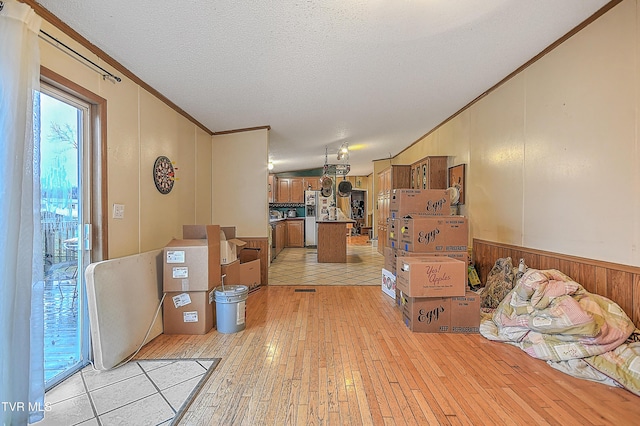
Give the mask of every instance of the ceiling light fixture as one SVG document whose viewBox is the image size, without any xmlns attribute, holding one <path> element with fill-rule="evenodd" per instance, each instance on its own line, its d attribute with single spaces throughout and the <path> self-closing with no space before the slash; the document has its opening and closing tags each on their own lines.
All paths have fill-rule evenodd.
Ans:
<svg viewBox="0 0 640 426">
<path fill-rule="evenodd" d="M 345 142 L 340 147 L 337 154 L 337 158 L 339 161 L 344 159 L 345 161 L 349 159 L 349 153 L 348 144 L 349 143 Z"/>
<path fill-rule="evenodd" d="M 273 170 L 274 166 L 273 162 L 269 161 L 271 162 L 268 162 L 268 170 Z"/>
</svg>

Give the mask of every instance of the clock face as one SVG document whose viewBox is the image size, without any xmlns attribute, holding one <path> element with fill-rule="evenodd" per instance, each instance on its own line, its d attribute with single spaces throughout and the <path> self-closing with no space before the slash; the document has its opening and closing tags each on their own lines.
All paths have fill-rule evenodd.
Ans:
<svg viewBox="0 0 640 426">
<path fill-rule="evenodd" d="M 170 160 L 165 156 L 159 156 L 155 161 L 153 171 L 154 183 L 159 192 L 163 194 L 167 194 L 173 189 L 175 175 L 173 166 Z"/>
</svg>

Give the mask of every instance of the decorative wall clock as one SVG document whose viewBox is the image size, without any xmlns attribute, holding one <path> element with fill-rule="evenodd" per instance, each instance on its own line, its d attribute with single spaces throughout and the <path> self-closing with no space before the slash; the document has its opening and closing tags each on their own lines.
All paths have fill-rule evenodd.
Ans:
<svg viewBox="0 0 640 426">
<path fill-rule="evenodd" d="M 165 156 L 159 156 L 155 161 L 153 169 L 153 176 L 155 185 L 158 191 L 163 194 L 168 194 L 172 190 L 175 179 L 175 171 L 170 159 Z"/>
</svg>

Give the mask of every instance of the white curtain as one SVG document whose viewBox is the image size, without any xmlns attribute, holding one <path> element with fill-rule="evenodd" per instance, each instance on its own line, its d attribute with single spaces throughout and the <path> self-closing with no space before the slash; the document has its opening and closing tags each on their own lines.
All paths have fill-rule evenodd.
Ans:
<svg viewBox="0 0 640 426">
<path fill-rule="evenodd" d="M 4 1 L 0 16 L 0 168 L 3 174 L 0 183 L 0 425 L 23 425 L 42 419 L 44 410 L 43 331 L 41 288 L 38 284 L 42 270 L 42 256 L 40 232 L 39 154 L 33 138 L 33 95 L 39 88 L 39 72 L 40 60 L 38 37 L 41 20 L 29 6 L 15 1 Z"/>
</svg>

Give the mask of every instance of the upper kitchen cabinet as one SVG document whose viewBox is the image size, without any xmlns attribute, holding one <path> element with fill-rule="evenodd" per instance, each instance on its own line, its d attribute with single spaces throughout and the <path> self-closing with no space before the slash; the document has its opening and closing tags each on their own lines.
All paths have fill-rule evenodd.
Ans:
<svg viewBox="0 0 640 426">
<path fill-rule="evenodd" d="M 269 175 L 268 178 L 268 202 L 272 203 L 276 202 L 277 198 L 276 196 L 277 190 L 277 177 L 274 175 Z"/>
<path fill-rule="evenodd" d="M 304 178 L 299 178 L 277 178 L 277 187 L 276 202 L 281 203 L 304 203 L 304 190 L 306 189 L 305 185 Z"/>
<path fill-rule="evenodd" d="M 311 190 L 315 191 L 321 189 L 320 181 L 320 177 L 319 176 L 316 176 L 312 177 L 306 177 L 305 180 L 305 190 Z"/>
<path fill-rule="evenodd" d="M 276 202 L 285 203 L 290 202 L 291 196 L 290 179 L 286 178 L 277 178 L 277 185 Z"/>
<path fill-rule="evenodd" d="M 295 203 L 304 203 L 304 192 L 306 188 L 305 183 L 303 178 L 292 178 L 290 184 L 290 202 Z"/>
<path fill-rule="evenodd" d="M 428 156 L 416 162 L 411 165 L 411 188 L 416 189 L 447 189 L 447 156 Z"/>
<path fill-rule="evenodd" d="M 366 176 L 346 176 L 346 179 L 352 184 L 352 188 L 355 189 L 361 189 L 366 190 L 368 186 L 369 178 Z"/>
</svg>

